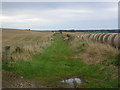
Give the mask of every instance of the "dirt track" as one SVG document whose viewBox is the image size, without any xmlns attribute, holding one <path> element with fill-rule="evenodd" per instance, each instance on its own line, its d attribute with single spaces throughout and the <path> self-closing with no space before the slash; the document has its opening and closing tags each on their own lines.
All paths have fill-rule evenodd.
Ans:
<svg viewBox="0 0 120 90">
<path fill-rule="evenodd" d="M 45 88 L 45 86 L 39 85 L 37 82 L 28 80 L 23 78 L 22 76 L 20 77 L 19 77 L 14 74 L 10 72 L 3 71 L 2 76 L 3 74 L 2 81 L 2 87 L 5 88 Z"/>
</svg>

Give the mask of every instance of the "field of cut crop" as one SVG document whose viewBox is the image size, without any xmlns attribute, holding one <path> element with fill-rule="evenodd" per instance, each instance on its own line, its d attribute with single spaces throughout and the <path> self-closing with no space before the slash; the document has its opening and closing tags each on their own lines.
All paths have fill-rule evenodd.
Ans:
<svg viewBox="0 0 120 90">
<path fill-rule="evenodd" d="M 93 40 L 81 37 L 85 33 L 71 32 L 63 32 L 62 34 L 58 32 L 54 33 L 55 32 L 42 32 L 32 31 L 12 30 L 3 30 L 3 48 L 2 46 L 3 52 L 3 59 L 2 57 L 3 62 L 2 67 L 3 65 L 3 87 L 18 88 L 51 88 L 118 88 L 118 68 L 120 56 L 118 49 L 117 49 L 111 45 L 93 41 Z M 5 60 L 6 54 L 5 50 L 5 46 L 10 46 L 10 60 L 8 61 Z"/>
</svg>

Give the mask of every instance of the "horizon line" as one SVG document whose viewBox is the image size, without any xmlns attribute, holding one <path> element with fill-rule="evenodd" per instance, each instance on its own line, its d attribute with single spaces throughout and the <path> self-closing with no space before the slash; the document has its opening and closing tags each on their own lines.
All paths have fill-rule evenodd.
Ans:
<svg viewBox="0 0 120 90">
<path fill-rule="evenodd" d="M 34 31 L 35 30 L 40 31 L 44 30 L 42 31 L 47 31 L 56 30 L 54 31 L 61 30 L 118 30 L 120 28 L 107 28 L 95 29 L 36 29 L 24 28 L 0 28 L 1 29 L 12 29 L 25 30 L 33 30 Z"/>
</svg>

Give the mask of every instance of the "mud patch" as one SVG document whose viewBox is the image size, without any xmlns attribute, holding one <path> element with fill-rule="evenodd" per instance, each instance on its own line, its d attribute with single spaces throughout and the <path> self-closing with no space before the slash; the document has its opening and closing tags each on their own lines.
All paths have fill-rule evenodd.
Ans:
<svg viewBox="0 0 120 90">
<path fill-rule="evenodd" d="M 38 83 L 34 81 L 24 79 L 24 77 L 20 76 L 22 77 L 17 76 L 11 72 L 3 71 L 2 74 L 2 87 L 5 88 L 45 88 L 45 86 L 43 86 Z"/>
</svg>

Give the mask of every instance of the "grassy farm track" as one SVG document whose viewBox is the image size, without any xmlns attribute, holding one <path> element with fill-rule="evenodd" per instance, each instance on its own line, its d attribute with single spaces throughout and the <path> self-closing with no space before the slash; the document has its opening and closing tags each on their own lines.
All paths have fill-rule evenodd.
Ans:
<svg viewBox="0 0 120 90">
<path fill-rule="evenodd" d="M 118 87 L 118 78 L 117 76 L 113 76 L 117 74 L 117 67 L 112 65 L 108 66 L 106 64 L 98 64 L 90 65 L 92 64 L 87 64 L 84 62 L 83 61 L 81 57 L 79 58 L 75 58 L 74 56 L 79 52 L 75 52 L 75 50 L 78 50 L 81 54 L 86 50 L 86 46 L 82 44 L 80 44 L 78 48 L 73 48 L 69 42 L 68 41 L 64 41 L 63 42 L 62 37 L 60 34 L 56 34 L 54 42 L 51 45 L 44 48 L 45 49 L 43 53 L 38 53 L 32 56 L 32 60 L 18 60 L 15 62 L 11 62 L 7 64 L 3 64 L 3 70 L 12 72 L 19 76 L 22 76 L 27 79 L 34 80 L 43 85 L 47 87 L 69 87 L 64 83 L 60 82 L 61 80 L 74 77 L 80 78 L 82 80 L 82 84 L 81 85 L 77 85 L 76 87 L 81 88 L 113 88 Z"/>
</svg>

